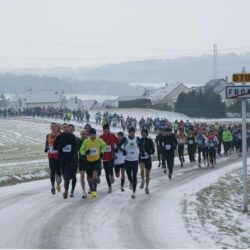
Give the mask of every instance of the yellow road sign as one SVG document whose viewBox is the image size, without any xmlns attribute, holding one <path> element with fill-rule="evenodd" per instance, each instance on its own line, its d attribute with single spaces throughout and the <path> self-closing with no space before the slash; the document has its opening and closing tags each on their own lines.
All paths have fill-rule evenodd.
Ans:
<svg viewBox="0 0 250 250">
<path fill-rule="evenodd" d="M 238 74 L 233 74 L 232 79 L 233 82 L 238 83 L 246 82 L 250 82 L 250 73 L 236 73 Z"/>
</svg>

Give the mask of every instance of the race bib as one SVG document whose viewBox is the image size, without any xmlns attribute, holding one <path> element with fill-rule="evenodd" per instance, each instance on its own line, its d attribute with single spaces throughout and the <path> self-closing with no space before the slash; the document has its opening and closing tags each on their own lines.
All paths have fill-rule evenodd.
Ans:
<svg viewBox="0 0 250 250">
<path fill-rule="evenodd" d="M 203 141 L 201 140 L 197 140 L 197 141 L 199 145 L 203 144 Z"/>
<path fill-rule="evenodd" d="M 107 145 L 105 151 L 106 153 L 110 153 L 111 151 L 111 145 Z"/>
<path fill-rule="evenodd" d="M 67 146 L 63 147 L 62 151 L 66 153 L 68 153 L 72 151 L 72 145 L 65 145 Z"/>
<path fill-rule="evenodd" d="M 189 140 L 189 144 L 192 145 L 193 144 L 193 140 Z"/>
<path fill-rule="evenodd" d="M 128 149 L 127 153 L 129 155 L 127 156 L 132 156 L 132 157 L 136 154 L 136 150 L 134 149 Z"/>
<path fill-rule="evenodd" d="M 171 148 L 171 145 L 165 145 L 165 149 L 168 150 L 172 149 Z"/>
<path fill-rule="evenodd" d="M 214 147 L 214 143 L 212 142 L 210 142 L 210 147 Z"/>
<path fill-rule="evenodd" d="M 53 146 L 50 146 L 49 148 L 49 152 L 52 153 L 58 153 L 58 151 L 56 150 L 54 150 Z"/>
<path fill-rule="evenodd" d="M 97 155 L 97 148 L 91 148 L 90 150 L 90 154 L 88 155 L 93 156 Z"/>
<path fill-rule="evenodd" d="M 149 157 L 147 153 L 146 152 L 144 156 L 141 156 L 141 159 L 148 159 Z"/>
</svg>

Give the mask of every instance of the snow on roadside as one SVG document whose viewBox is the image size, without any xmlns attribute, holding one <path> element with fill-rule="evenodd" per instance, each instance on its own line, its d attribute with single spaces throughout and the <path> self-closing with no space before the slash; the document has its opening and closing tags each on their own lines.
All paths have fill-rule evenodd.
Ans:
<svg viewBox="0 0 250 250">
<path fill-rule="evenodd" d="M 202 244 L 209 242 L 208 237 L 214 242 L 217 248 L 250 248 L 250 213 L 246 214 L 242 213 L 243 207 L 242 196 L 243 192 L 242 183 L 242 172 L 240 168 L 240 163 L 231 165 L 226 169 L 227 173 L 220 173 L 221 171 L 216 171 L 217 177 L 212 179 L 213 184 L 204 187 L 204 184 L 210 180 L 209 176 L 206 176 L 207 179 L 200 190 L 191 194 L 187 195 L 183 201 L 183 210 L 186 226 L 193 239 Z"/>
<path fill-rule="evenodd" d="M 0 187 L 2 186 L 11 185 L 23 182 L 27 182 L 31 181 L 44 179 L 49 177 L 49 175 L 48 171 L 44 170 L 38 170 L 38 171 L 26 173 L 13 175 L 0 176 Z"/>
<path fill-rule="evenodd" d="M 218 232 L 217 228 L 211 224 L 207 224 L 210 234 L 206 231 L 200 221 L 198 212 L 195 212 L 195 207 L 189 202 L 196 201 L 197 193 L 202 189 L 217 182 L 219 178 L 224 176 L 232 171 L 241 167 L 241 163 L 238 162 L 219 169 L 211 170 L 211 172 L 193 179 L 185 184 L 174 188 L 168 192 L 161 192 L 161 199 L 156 199 L 153 210 L 151 211 L 153 220 L 152 221 L 152 233 L 157 229 L 158 238 L 167 237 L 168 244 L 173 248 L 218 248 L 222 246 L 216 239 L 215 236 Z M 242 221 L 246 219 L 246 215 L 238 213 L 242 217 Z M 219 237 L 223 238 L 224 236 L 222 232 Z M 242 195 L 239 195 L 238 199 L 242 199 Z M 249 223 L 244 226 L 249 227 Z M 154 232 L 152 236 L 154 238 Z"/>
</svg>

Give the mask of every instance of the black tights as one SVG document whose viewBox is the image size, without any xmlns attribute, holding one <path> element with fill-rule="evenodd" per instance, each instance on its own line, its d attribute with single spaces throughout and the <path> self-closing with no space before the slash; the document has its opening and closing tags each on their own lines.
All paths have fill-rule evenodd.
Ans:
<svg viewBox="0 0 250 250">
<path fill-rule="evenodd" d="M 138 161 L 125 161 L 125 165 L 128 179 L 133 185 L 133 192 L 135 193 L 137 185 L 137 181 L 138 165 Z"/>
</svg>

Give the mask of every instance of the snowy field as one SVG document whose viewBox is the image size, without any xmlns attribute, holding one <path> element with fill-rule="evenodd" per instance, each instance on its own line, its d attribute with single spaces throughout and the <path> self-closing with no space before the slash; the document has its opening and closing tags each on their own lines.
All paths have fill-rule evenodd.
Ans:
<svg viewBox="0 0 250 250">
<path fill-rule="evenodd" d="M 192 237 L 201 243 L 204 239 L 205 235 L 213 240 L 218 247 L 223 248 L 250 248 L 250 213 L 246 214 L 242 213 L 243 204 L 242 199 L 243 190 L 242 181 L 242 173 L 241 169 L 234 169 L 235 165 L 233 165 L 228 168 L 229 173 L 222 172 L 222 175 L 218 181 L 200 190 L 194 195 L 190 195 L 186 197 L 183 203 L 184 207 L 183 208 L 186 226 Z M 221 172 L 217 172 L 219 177 Z M 248 185 L 250 189 L 250 180 Z"/>
<path fill-rule="evenodd" d="M 44 144 L 45 136 L 48 131 L 48 124 L 42 123 L 22 121 L 20 120 L 4 120 L 0 119 L 0 124 L 1 128 L 0 135 L 0 183 L 6 181 L 10 182 L 19 181 L 23 179 L 39 178 L 47 175 L 47 158 L 44 152 Z"/>
</svg>

